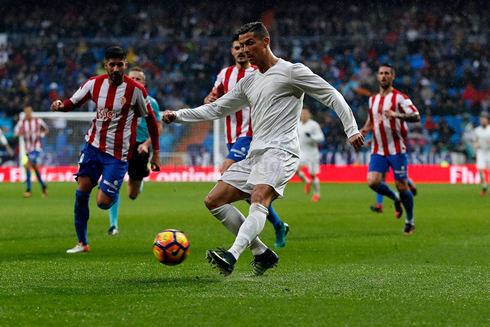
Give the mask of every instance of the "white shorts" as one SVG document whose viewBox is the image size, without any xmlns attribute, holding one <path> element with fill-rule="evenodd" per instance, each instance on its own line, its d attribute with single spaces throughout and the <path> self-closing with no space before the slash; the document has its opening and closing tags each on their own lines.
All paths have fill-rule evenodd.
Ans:
<svg viewBox="0 0 490 327">
<path fill-rule="evenodd" d="M 308 169 L 311 175 L 313 176 L 319 173 L 320 171 L 320 161 L 318 158 L 308 157 L 301 157 L 299 162 L 299 166 L 301 167 L 306 166 Z"/>
<path fill-rule="evenodd" d="M 263 184 L 271 186 L 275 191 L 279 198 L 283 198 L 283 192 L 288 182 L 293 176 L 297 168 L 299 159 L 289 152 L 275 148 L 271 148 L 262 150 L 251 152 L 247 158 L 231 165 L 227 171 L 221 176 L 220 180 L 246 193 L 251 194 L 256 185 Z"/>
<path fill-rule="evenodd" d="M 482 170 L 486 168 L 489 170 L 490 170 L 490 153 L 477 151 L 476 158 L 476 166 L 478 170 Z"/>
</svg>

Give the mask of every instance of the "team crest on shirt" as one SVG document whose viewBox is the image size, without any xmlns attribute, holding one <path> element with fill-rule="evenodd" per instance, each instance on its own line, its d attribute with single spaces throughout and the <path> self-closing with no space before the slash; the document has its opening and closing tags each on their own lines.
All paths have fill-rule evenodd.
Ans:
<svg viewBox="0 0 490 327">
<path fill-rule="evenodd" d="M 121 100 L 121 105 L 123 106 L 126 102 L 126 101 L 125 97 L 122 97 Z"/>
</svg>

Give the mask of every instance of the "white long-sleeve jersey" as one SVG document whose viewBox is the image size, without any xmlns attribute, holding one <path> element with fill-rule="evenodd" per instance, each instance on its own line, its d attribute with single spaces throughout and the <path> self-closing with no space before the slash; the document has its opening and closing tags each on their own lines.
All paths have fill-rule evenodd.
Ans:
<svg viewBox="0 0 490 327">
<path fill-rule="evenodd" d="M 324 134 L 320 126 L 316 121 L 310 119 L 305 123 L 299 122 L 298 130 L 300 145 L 300 159 L 306 159 L 308 158 L 317 160 L 320 156 L 318 147 L 318 143 L 323 142 L 324 140 Z"/>
<path fill-rule="evenodd" d="M 259 70 L 241 79 L 235 88 L 211 104 L 203 105 L 194 109 L 185 109 L 177 111 L 176 122 L 183 122 L 187 123 L 218 119 L 229 115 L 247 106 L 251 106 L 251 120 L 254 133 L 250 147 L 249 154 L 255 151 L 270 148 L 279 148 L 289 152 L 299 157 L 298 123 L 305 93 L 311 96 L 334 110 L 342 121 L 345 133 L 350 137 L 359 133 L 357 124 L 350 108 L 343 97 L 335 88 L 302 64 L 295 64 L 279 59 L 275 65 L 262 74 Z"/>
</svg>

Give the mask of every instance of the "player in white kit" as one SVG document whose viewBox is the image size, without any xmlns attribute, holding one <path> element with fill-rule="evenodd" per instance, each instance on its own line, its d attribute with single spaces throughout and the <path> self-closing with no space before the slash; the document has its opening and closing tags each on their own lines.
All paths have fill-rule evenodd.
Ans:
<svg viewBox="0 0 490 327">
<path fill-rule="evenodd" d="M 335 110 L 342 122 L 350 143 L 358 150 L 365 140 L 359 132 L 353 113 L 340 93 L 324 80 L 302 64 L 294 64 L 275 57 L 270 48 L 270 36 L 262 22 L 244 24 L 238 33 L 239 41 L 251 63 L 259 68 L 256 72 L 241 79 L 235 88 L 214 102 L 194 109 L 185 109 L 177 111 L 165 111 L 161 120 L 168 124 L 174 121 L 187 123 L 219 119 L 248 106 L 252 108 L 252 125 L 254 133 L 247 158 L 232 165 L 223 175 L 205 199 L 205 205 L 216 218 L 231 232 L 237 236 L 233 245 L 228 251 L 223 248 L 217 251 L 208 250 L 206 254 L 208 260 L 226 276 L 232 273 L 237 260 L 247 247 L 251 249 L 254 257 L 252 274 L 261 276 L 268 269 L 276 266 L 279 260 L 278 256 L 257 237 L 263 229 L 271 202 L 277 198 L 282 198 L 286 184 L 295 173 L 299 159 L 298 122 L 305 92 Z M 247 219 L 231 203 L 252 197 Z"/>
<path fill-rule="evenodd" d="M 222 165 L 221 170 L 221 175 L 234 163 L 244 160 L 248 154 L 248 152 L 253 135 L 251 124 L 251 107 L 246 107 L 226 117 L 226 140 L 229 153 Z M 238 40 L 239 36 L 235 34 L 232 40 L 232 44 L 231 53 L 235 60 L 235 65 L 222 69 L 218 75 L 212 90 L 204 100 L 205 104 L 212 103 L 234 88 L 237 83 L 248 74 L 254 73 L 257 67 L 250 64 L 246 55 Z M 288 224 L 283 222 L 279 217 L 271 204 L 267 218 L 267 220 L 274 226 L 276 239 L 274 246 L 279 248 L 285 246 L 285 238 L 290 229 Z"/>
<path fill-rule="evenodd" d="M 314 193 L 312 199 L 313 202 L 317 202 L 320 198 L 320 181 L 318 175 L 320 171 L 320 153 L 318 148 L 318 144 L 324 141 L 324 134 L 319 124 L 315 121 L 311 119 L 311 113 L 307 108 L 303 108 L 301 113 L 300 122 L 298 128 L 298 132 L 300 144 L 300 161 L 296 173 L 301 180 L 305 183 L 305 192 L 307 195 L 310 191 L 310 186 L 313 185 Z M 309 179 L 302 171 L 303 167 L 307 168 L 312 179 Z"/>
<path fill-rule="evenodd" d="M 488 173 L 490 170 L 490 127 L 488 126 L 489 122 L 490 115 L 486 112 L 482 112 L 480 116 L 480 124 L 474 131 L 474 145 L 477 150 L 476 153 L 476 166 L 479 172 L 482 184 L 482 188 L 481 195 L 484 196 L 487 190 L 487 182 L 486 175 L 484 171 L 486 167 Z"/>
</svg>

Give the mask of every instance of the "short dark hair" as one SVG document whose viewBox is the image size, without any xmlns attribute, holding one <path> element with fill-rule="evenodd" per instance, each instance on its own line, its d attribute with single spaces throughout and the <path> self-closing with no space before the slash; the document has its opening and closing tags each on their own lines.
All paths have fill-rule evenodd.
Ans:
<svg viewBox="0 0 490 327">
<path fill-rule="evenodd" d="M 242 26 L 237 33 L 238 35 L 242 35 L 247 33 L 249 32 L 253 33 L 254 37 L 261 39 L 265 37 L 270 37 L 269 33 L 267 29 L 262 22 L 252 22 L 242 25 Z"/>
<path fill-rule="evenodd" d="M 239 34 L 234 34 L 232 40 L 232 45 L 233 43 L 234 42 L 239 40 Z"/>
<path fill-rule="evenodd" d="M 379 71 L 379 68 L 383 67 L 387 67 L 390 68 L 391 74 L 395 75 L 393 74 L 395 74 L 395 70 L 394 70 L 393 66 L 387 63 L 383 63 L 385 64 L 381 64 L 378 69 Z"/>
<path fill-rule="evenodd" d="M 105 51 L 105 58 L 106 60 L 115 59 L 126 59 L 126 52 L 121 47 L 117 46 L 112 46 Z"/>
</svg>

